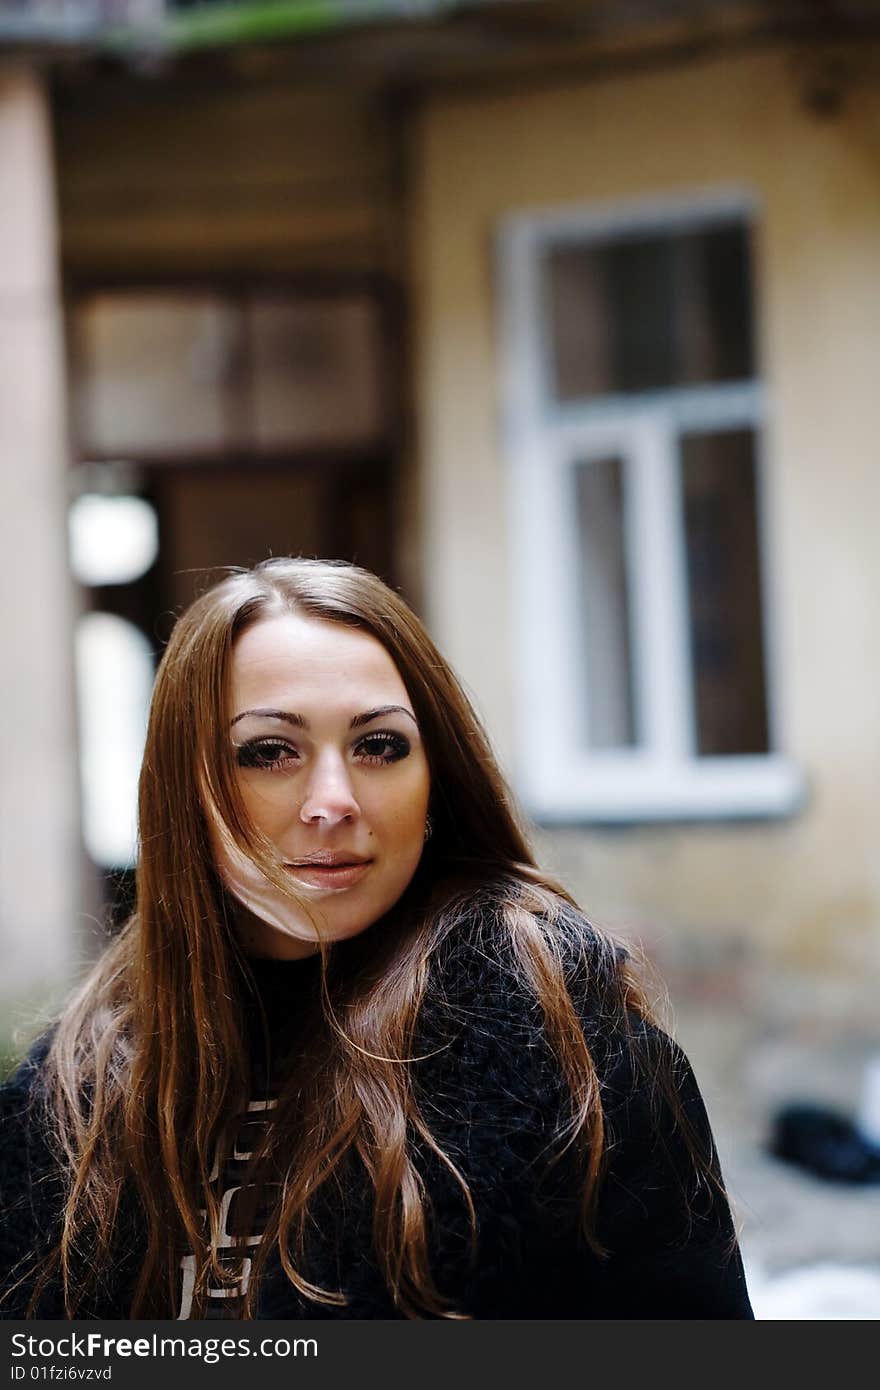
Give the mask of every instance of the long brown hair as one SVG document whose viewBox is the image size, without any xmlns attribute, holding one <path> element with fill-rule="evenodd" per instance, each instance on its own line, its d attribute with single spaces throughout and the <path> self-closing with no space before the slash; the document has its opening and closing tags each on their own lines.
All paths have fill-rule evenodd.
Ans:
<svg viewBox="0 0 880 1390">
<path fill-rule="evenodd" d="M 242 1314 L 253 1317 L 264 1261 L 276 1250 L 289 1280 L 311 1300 L 344 1304 L 344 1290 L 314 1287 L 303 1274 L 308 1220 L 315 1195 L 352 1154 L 359 1157 L 374 1189 L 374 1250 L 392 1296 L 406 1316 L 462 1316 L 433 1284 L 423 1187 L 413 1150 L 413 1134 L 450 1170 L 474 1218 L 467 1180 L 437 1143 L 414 1101 L 409 1066 L 420 1010 L 432 984 L 431 962 L 444 939 L 472 924 L 476 903 L 506 936 L 514 969 L 538 1003 L 570 1097 L 569 1115 L 561 1121 L 557 1153 L 574 1145 L 581 1156 L 583 1229 L 590 1235 L 605 1146 L 603 1113 L 595 1062 L 565 980 L 572 964 L 571 899 L 538 869 L 484 731 L 454 674 L 406 603 L 375 576 L 349 564 L 277 558 L 229 575 L 193 602 L 175 626 L 157 672 L 139 787 L 139 847 L 136 910 L 68 1004 L 58 1025 L 44 1069 L 45 1104 L 66 1184 L 61 1238 L 43 1265 L 30 1306 L 33 1313 L 50 1280 L 60 1280 L 67 1315 L 73 1317 L 103 1268 L 112 1267 L 125 1200 L 134 1200 L 147 1241 L 130 1315 L 172 1317 L 182 1250 L 194 1254 L 196 1311 L 209 1285 L 231 1283 L 219 1257 L 220 1211 L 209 1177 L 218 1140 L 248 1097 L 249 1058 L 240 1002 L 246 967 L 237 943 L 228 901 L 214 869 L 204 806 L 207 793 L 237 842 L 280 887 L 286 883 L 269 845 L 255 837 L 236 792 L 227 707 L 231 652 L 240 633 L 263 619 L 290 611 L 372 633 L 394 659 L 413 704 L 429 762 L 431 835 L 415 878 L 383 929 L 364 932 L 358 949 L 373 964 L 331 988 L 326 959 L 322 963 L 322 1025 L 298 1074 L 298 1124 L 284 1131 L 285 1095 L 258 1162 L 284 1171 L 279 1197 L 255 1256 Z M 593 932 L 617 1015 L 651 1016 L 644 993 L 624 957 L 602 933 Z"/>
</svg>

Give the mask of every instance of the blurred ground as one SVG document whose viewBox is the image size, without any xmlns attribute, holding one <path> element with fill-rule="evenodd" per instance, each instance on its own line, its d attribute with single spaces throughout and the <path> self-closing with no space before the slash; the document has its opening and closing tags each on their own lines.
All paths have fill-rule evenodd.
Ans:
<svg viewBox="0 0 880 1390">
<path fill-rule="evenodd" d="M 867 1063 L 880 1049 L 880 1033 L 857 1032 L 837 1039 L 808 1026 L 772 1034 L 740 999 L 700 998 L 687 989 L 671 984 L 676 1036 L 692 1061 L 707 1104 L 740 1231 L 740 1239 L 755 1313 L 761 1319 L 880 1319 L 880 1185 L 862 1187 L 830 1182 L 770 1155 L 766 1146 L 777 1107 L 795 1100 L 828 1106 L 855 1119 Z"/>
</svg>

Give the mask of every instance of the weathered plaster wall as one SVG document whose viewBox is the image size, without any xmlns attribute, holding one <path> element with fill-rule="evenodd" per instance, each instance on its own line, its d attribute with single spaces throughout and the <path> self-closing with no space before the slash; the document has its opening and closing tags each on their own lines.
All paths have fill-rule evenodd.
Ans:
<svg viewBox="0 0 880 1390">
<path fill-rule="evenodd" d="M 66 555 L 66 418 L 61 307 L 57 276 L 53 168 L 47 104 L 41 81 L 31 73 L 8 70 L 0 74 L 0 390 L 0 473 L 3 489 L 0 534 L 5 576 L 0 597 L 0 953 L 2 960 L 0 1044 L 4 1045 L 17 1020 L 6 1005 L 11 996 L 46 999 L 67 976 L 82 929 L 71 652 L 71 610 Z"/>
<path fill-rule="evenodd" d="M 880 779 L 880 561 L 876 537 L 880 486 L 877 449 L 880 352 L 880 126 L 876 85 L 856 86 L 837 115 L 820 119 L 804 108 L 795 64 L 780 53 L 610 81 L 487 98 L 439 98 L 425 107 L 421 127 L 415 276 L 420 348 L 420 409 L 430 622 L 476 698 L 508 767 L 513 761 L 512 619 L 507 584 L 516 559 L 507 545 L 505 465 L 499 409 L 499 350 L 493 234 L 508 213 L 742 185 L 760 202 L 757 291 L 761 356 L 772 403 L 767 446 L 770 547 L 766 557 L 773 594 L 781 724 L 785 747 L 807 775 L 810 799 L 801 815 L 778 823 L 542 832 L 541 852 L 598 918 L 637 932 L 661 958 L 672 959 L 688 944 L 711 955 L 746 953 L 771 989 L 776 966 L 826 999 L 830 1010 L 851 1009 L 857 995 L 869 1012 L 880 975 L 880 898 L 878 786 Z"/>
</svg>

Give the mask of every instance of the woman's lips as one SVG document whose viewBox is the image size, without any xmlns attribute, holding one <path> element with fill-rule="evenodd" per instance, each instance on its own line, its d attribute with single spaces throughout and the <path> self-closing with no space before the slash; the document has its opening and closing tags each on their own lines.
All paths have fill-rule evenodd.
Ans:
<svg viewBox="0 0 880 1390">
<path fill-rule="evenodd" d="M 300 882 L 310 887 L 328 891 L 340 891 L 354 886 L 361 881 L 371 867 L 372 860 L 346 864 L 323 864 L 317 863 L 289 864 L 285 866 L 290 874 Z"/>
</svg>

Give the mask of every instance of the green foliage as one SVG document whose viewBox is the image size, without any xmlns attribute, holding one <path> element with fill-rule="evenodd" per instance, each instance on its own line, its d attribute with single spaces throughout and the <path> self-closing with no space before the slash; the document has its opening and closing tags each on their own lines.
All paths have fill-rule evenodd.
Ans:
<svg viewBox="0 0 880 1390">
<path fill-rule="evenodd" d="M 456 8 L 462 4 L 461 0 L 365 0 L 220 0 L 220 3 L 206 3 L 180 9 L 169 9 L 154 35 L 158 46 L 174 49 L 190 49 L 270 40 L 324 32 L 343 27 L 385 20 L 425 17 Z M 125 48 L 142 46 L 146 34 L 139 28 L 120 26 L 105 33 L 105 40 L 112 46 Z"/>
</svg>

